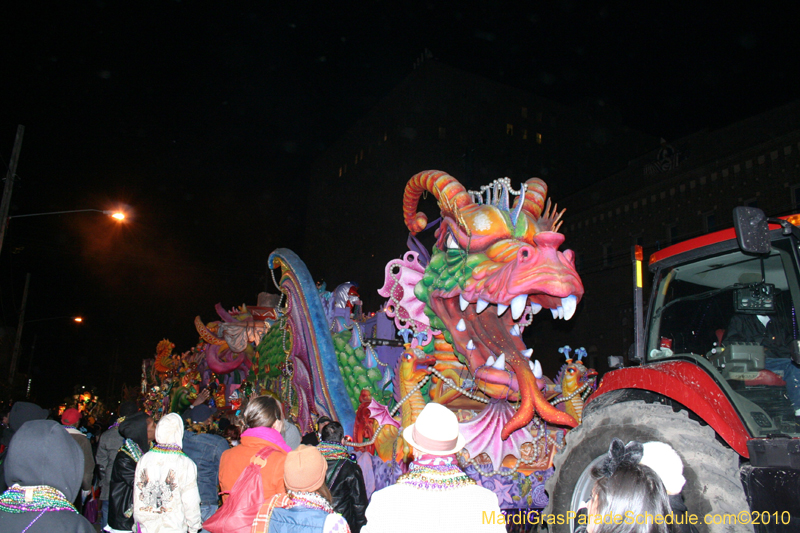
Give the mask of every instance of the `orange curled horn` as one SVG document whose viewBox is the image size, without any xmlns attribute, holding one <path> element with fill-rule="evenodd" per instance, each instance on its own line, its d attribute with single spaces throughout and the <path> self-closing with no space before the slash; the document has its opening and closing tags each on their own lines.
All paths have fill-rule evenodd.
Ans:
<svg viewBox="0 0 800 533">
<path fill-rule="evenodd" d="M 547 192 L 547 186 L 544 181 L 538 178 L 532 178 L 526 181 L 527 188 L 523 205 L 523 209 L 534 216 L 534 218 L 538 218 L 542 212 L 544 205 Z M 515 200 L 513 208 L 516 208 L 520 200 L 519 197 Z"/>
<path fill-rule="evenodd" d="M 474 203 L 461 183 L 445 172 L 436 170 L 431 170 L 418 173 L 411 178 L 405 188 L 403 203 L 404 220 L 411 233 L 415 235 L 426 228 L 427 222 L 427 216 L 421 212 L 416 212 L 420 196 L 426 191 L 433 193 L 444 216 L 454 215 L 453 210 Z"/>
</svg>

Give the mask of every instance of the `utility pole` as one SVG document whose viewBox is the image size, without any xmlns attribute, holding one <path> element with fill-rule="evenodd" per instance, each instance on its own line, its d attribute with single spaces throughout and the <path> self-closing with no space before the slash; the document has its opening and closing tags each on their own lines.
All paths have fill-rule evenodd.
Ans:
<svg viewBox="0 0 800 533">
<path fill-rule="evenodd" d="M 21 340 L 27 303 L 31 274 L 27 272 L 22 302 L 14 346 L 13 350 L 9 375 L 9 385 L 13 386 L 16 370 L 21 344 Z"/>
<path fill-rule="evenodd" d="M 0 200 L 0 253 L 2 250 L 3 243 L 8 221 L 14 179 L 16 175 L 16 170 L 24 132 L 24 125 L 18 125 L 15 141 L 9 166 L 6 177 L 2 200 Z"/>
</svg>

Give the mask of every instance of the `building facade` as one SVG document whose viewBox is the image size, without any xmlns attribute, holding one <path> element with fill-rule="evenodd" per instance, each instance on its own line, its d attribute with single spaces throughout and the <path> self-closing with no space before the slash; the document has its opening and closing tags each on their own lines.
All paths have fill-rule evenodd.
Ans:
<svg viewBox="0 0 800 533">
<path fill-rule="evenodd" d="M 544 178 L 550 188 L 550 196 L 561 205 L 560 197 L 622 168 L 631 158 L 659 146 L 657 139 L 605 119 L 597 112 L 569 108 L 518 89 L 506 86 L 441 64 L 432 60 L 422 61 L 404 81 L 311 166 L 309 196 L 304 250 L 300 253 L 313 277 L 326 280 L 329 289 L 347 280 L 359 284 L 366 310 L 376 310 L 383 302 L 376 292 L 383 284 L 384 264 L 407 251 L 408 232 L 402 219 L 402 201 L 405 184 L 417 172 L 433 169 L 446 171 L 471 190 L 500 177 L 510 177 L 514 187 L 533 176 Z M 438 217 L 438 209 L 432 197 L 422 201 L 419 208 L 428 214 L 431 221 Z M 423 242 L 430 247 L 433 235 L 422 235 Z"/>
<path fill-rule="evenodd" d="M 587 292 L 575 315 L 569 334 L 573 342 L 586 346 L 594 357 L 593 363 L 602 370 L 608 355 L 626 355 L 633 340 L 632 308 L 633 284 L 631 249 L 636 243 L 643 246 L 646 259 L 653 252 L 670 244 L 733 226 L 732 209 L 741 205 L 760 207 L 769 216 L 778 216 L 800 211 L 800 102 L 795 102 L 715 131 L 700 132 L 672 143 L 663 143 L 658 149 L 630 162 L 627 168 L 563 200 L 567 210 L 562 228 L 576 254 L 578 268 Z M 549 332 L 543 330 L 540 337 L 547 338 Z M 645 299 L 650 294 L 645 283 Z"/>
</svg>

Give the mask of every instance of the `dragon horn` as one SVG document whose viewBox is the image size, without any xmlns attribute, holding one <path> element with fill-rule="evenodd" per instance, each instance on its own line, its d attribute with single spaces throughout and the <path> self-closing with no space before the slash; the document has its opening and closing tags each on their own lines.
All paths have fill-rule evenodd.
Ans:
<svg viewBox="0 0 800 533">
<path fill-rule="evenodd" d="M 219 338 L 207 329 L 207 328 L 203 323 L 198 315 L 195 319 L 195 326 L 201 338 L 206 342 L 213 345 L 220 345 L 225 344 L 225 340 Z"/>
<path fill-rule="evenodd" d="M 525 183 L 526 187 L 522 209 L 523 209 L 538 219 L 543 210 L 545 198 L 547 193 L 547 186 L 544 181 L 538 178 L 531 178 Z M 516 210 L 518 204 L 521 200 L 522 196 L 521 194 L 515 201 L 513 208 Z"/>
<path fill-rule="evenodd" d="M 419 172 L 411 178 L 405 188 L 403 203 L 404 220 L 411 233 L 415 235 L 426 228 L 427 222 L 427 216 L 421 212 L 416 212 L 420 196 L 426 191 L 433 193 L 439 204 L 443 216 L 454 216 L 456 210 L 474 202 L 463 186 L 455 178 L 444 172 L 435 170 Z"/>
</svg>

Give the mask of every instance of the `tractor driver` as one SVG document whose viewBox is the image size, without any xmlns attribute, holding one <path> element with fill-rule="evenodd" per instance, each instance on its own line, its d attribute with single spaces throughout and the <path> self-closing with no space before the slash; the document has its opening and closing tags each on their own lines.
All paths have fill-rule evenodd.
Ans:
<svg viewBox="0 0 800 533">
<path fill-rule="evenodd" d="M 793 362 L 790 345 L 793 340 L 792 328 L 789 324 L 786 309 L 791 308 L 791 304 L 783 305 L 783 299 L 789 296 L 788 291 L 776 296 L 776 311 L 772 314 L 750 314 L 736 313 L 732 318 L 724 335 L 723 344 L 728 344 L 734 342 L 750 342 L 762 345 L 765 349 L 765 369 L 775 372 L 781 371 L 786 382 L 787 394 L 795 411 L 795 416 L 800 418 L 800 367 Z"/>
</svg>

